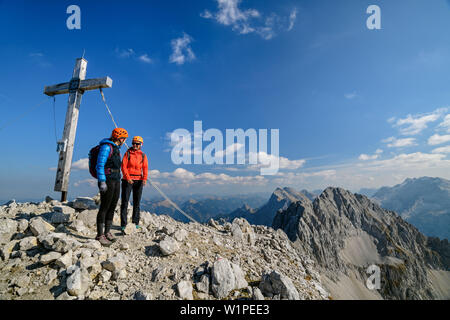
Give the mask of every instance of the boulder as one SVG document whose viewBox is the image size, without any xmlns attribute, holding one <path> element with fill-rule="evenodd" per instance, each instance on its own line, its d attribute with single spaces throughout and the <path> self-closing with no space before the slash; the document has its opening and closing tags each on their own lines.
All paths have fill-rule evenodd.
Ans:
<svg viewBox="0 0 450 320">
<path fill-rule="evenodd" d="M 119 271 L 120 271 L 125 268 L 126 264 L 126 262 L 122 256 L 121 256 L 118 255 L 111 258 L 110 258 L 102 263 L 102 267 L 107 270 L 114 273 L 114 272 Z"/>
<path fill-rule="evenodd" d="M 136 232 L 137 231 L 136 226 L 136 225 L 132 223 L 129 223 L 129 225 L 128 223 L 123 231 L 125 233 L 123 234 L 130 235 Z"/>
<path fill-rule="evenodd" d="M 20 219 L 19 221 L 18 219 L 18 223 L 17 230 L 18 232 L 23 233 L 27 230 L 29 225 L 28 220 L 24 219 Z"/>
<path fill-rule="evenodd" d="M 50 218 L 50 222 L 53 224 L 57 224 L 66 223 L 70 221 L 71 217 L 71 215 L 60 212 L 53 212 Z"/>
<path fill-rule="evenodd" d="M 96 226 L 96 220 L 97 218 L 98 210 L 84 210 L 78 214 L 76 219 L 82 221 L 86 227 L 91 228 L 95 228 Z"/>
<path fill-rule="evenodd" d="M 159 244 L 159 248 L 161 252 L 164 256 L 167 256 L 175 254 L 180 248 L 180 246 L 176 240 L 169 236 L 166 236 Z"/>
<path fill-rule="evenodd" d="M 252 296 L 253 300 L 265 300 L 264 296 L 261 291 L 258 287 L 257 287 L 253 289 L 253 294 Z"/>
<path fill-rule="evenodd" d="M 235 277 L 235 289 L 240 289 L 245 288 L 248 286 L 248 282 L 245 280 L 245 276 L 243 272 L 240 267 L 237 264 L 231 263 L 232 270 Z"/>
<path fill-rule="evenodd" d="M 209 292 L 210 278 L 208 274 L 203 274 L 200 279 L 200 281 L 196 283 L 196 288 L 198 292 L 202 292 L 208 294 L 209 294 Z"/>
<path fill-rule="evenodd" d="M 95 199 L 93 199 L 89 197 L 77 197 L 73 202 L 73 208 L 80 210 L 89 210 L 96 209 L 99 207 L 98 206 L 94 200 Z"/>
<path fill-rule="evenodd" d="M 85 234 L 89 232 L 87 228 L 84 224 L 82 220 L 77 220 L 79 219 L 75 220 L 71 223 L 70 228 L 74 230 L 79 233 Z"/>
<path fill-rule="evenodd" d="M 39 261 L 44 265 L 50 264 L 51 263 L 57 260 L 62 256 L 60 253 L 56 252 L 51 252 L 40 256 L 40 260 Z"/>
<path fill-rule="evenodd" d="M 259 287 L 263 294 L 267 296 L 267 295 L 271 296 L 280 295 L 281 299 L 295 300 L 299 300 L 300 298 L 299 294 L 293 283 L 290 278 L 287 277 L 277 271 L 273 271 L 269 274 L 263 274 Z"/>
<path fill-rule="evenodd" d="M 178 230 L 173 234 L 173 236 L 177 241 L 182 242 L 183 242 L 186 237 L 187 237 L 188 233 L 186 230 L 182 229 Z"/>
<path fill-rule="evenodd" d="M 89 287 L 90 282 L 90 278 L 89 275 L 86 270 L 78 267 L 75 268 L 75 269 L 67 279 L 66 281 L 67 291 L 70 295 L 75 296 L 81 296 L 85 294 Z"/>
<path fill-rule="evenodd" d="M 14 240 L 5 244 L 1 250 L 0 249 L 0 254 L 3 260 L 5 261 L 9 260 L 10 257 L 16 246 L 18 245 L 19 241 L 20 240 Z"/>
<path fill-rule="evenodd" d="M 55 264 L 63 269 L 67 269 L 68 268 L 72 265 L 73 261 L 73 257 L 72 256 L 73 254 L 71 250 L 69 250 L 69 251 L 56 260 Z"/>
<path fill-rule="evenodd" d="M 243 233 L 239 225 L 233 223 L 231 229 L 231 231 L 233 239 L 239 242 L 240 241 L 242 241 L 243 237 Z"/>
<path fill-rule="evenodd" d="M 212 268 L 212 283 L 211 287 L 213 293 L 216 298 L 221 299 L 227 297 L 230 291 L 234 290 L 236 285 L 235 278 L 231 264 L 228 260 L 223 258 L 219 258 L 214 264 Z"/>
<path fill-rule="evenodd" d="M 136 291 L 133 296 L 133 300 L 152 300 L 152 295 L 149 293 L 148 292 Z"/>
<path fill-rule="evenodd" d="M 70 215 L 70 214 L 74 214 L 76 212 L 75 209 L 72 208 L 68 206 L 64 205 L 57 205 L 59 206 L 54 206 L 53 209 L 56 212 L 58 212 Z"/>
<path fill-rule="evenodd" d="M 99 281 L 102 281 L 104 283 L 108 282 L 111 278 L 112 277 L 112 273 L 109 271 L 105 269 L 104 270 L 103 269 L 99 275 Z"/>
<path fill-rule="evenodd" d="M 0 234 L 13 234 L 17 232 L 18 226 L 18 222 L 14 220 L 5 218 L 7 219 L 0 219 Z"/>
<path fill-rule="evenodd" d="M 31 236 L 29 237 L 23 238 L 19 243 L 20 250 L 25 251 L 33 248 L 38 245 L 38 241 L 36 237 Z"/>
<path fill-rule="evenodd" d="M 55 230 L 55 228 L 50 224 L 46 222 L 43 218 L 39 217 L 34 217 L 36 218 L 31 219 L 29 223 L 29 225 L 30 229 L 34 236 L 39 237 L 37 236 L 44 235 Z"/>
<path fill-rule="evenodd" d="M 53 246 L 54 244 L 58 239 L 68 237 L 64 234 L 60 233 L 49 232 L 51 233 L 44 233 L 38 236 L 37 238 L 40 244 L 45 248 L 49 250 L 53 250 Z"/>
<path fill-rule="evenodd" d="M 190 281 L 182 281 L 177 284 L 177 290 L 179 297 L 183 299 L 184 300 L 193 300 L 192 287 L 192 285 Z"/>
<path fill-rule="evenodd" d="M 52 248 L 53 250 L 64 254 L 70 251 L 74 251 L 82 246 L 82 244 L 76 240 L 75 239 L 67 238 L 60 238 L 53 244 Z"/>
</svg>

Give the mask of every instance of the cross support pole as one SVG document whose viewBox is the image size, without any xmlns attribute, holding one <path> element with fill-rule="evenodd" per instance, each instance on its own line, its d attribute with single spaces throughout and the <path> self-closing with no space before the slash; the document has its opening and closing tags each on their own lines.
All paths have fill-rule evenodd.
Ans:
<svg viewBox="0 0 450 320">
<path fill-rule="evenodd" d="M 44 87 L 44 94 L 51 96 L 68 93 L 69 94 L 68 105 L 66 113 L 65 122 L 62 140 L 58 141 L 58 147 L 59 157 L 56 175 L 54 191 L 62 192 L 61 197 L 62 202 L 67 200 L 68 187 L 74 147 L 80 105 L 82 96 L 85 91 L 103 88 L 110 88 L 112 85 L 112 80 L 108 77 L 85 80 L 87 65 L 87 61 L 83 58 L 77 58 L 71 81 L 51 86 Z"/>
</svg>

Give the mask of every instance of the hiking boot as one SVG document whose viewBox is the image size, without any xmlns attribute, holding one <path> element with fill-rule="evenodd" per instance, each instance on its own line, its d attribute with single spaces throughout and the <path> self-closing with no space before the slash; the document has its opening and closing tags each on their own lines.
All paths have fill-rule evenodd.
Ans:
<svg viewBox="0 0 450 320">
<path fill-rule="evenodd" d="M 121 235 L 123 236 L 127 235 L 125 233 L 125 227 L 121 227 Z"/>
<path fill-rule="evenodd" d="M 105 234 L 106 239 L 112 242 L 115 242 L 117 239 L 110 233 L 112 232 L 109 232 Z"/>
<path fill-rule="evenodd" d="M 101 236 L 97 236 L 95 239 L 101 243 L 103 247 L 104 246 L 109 247 L 112 243 L 112 242 L 108 240 L 105 236 L 105 235 L 102 234 Z"/>
</svg>

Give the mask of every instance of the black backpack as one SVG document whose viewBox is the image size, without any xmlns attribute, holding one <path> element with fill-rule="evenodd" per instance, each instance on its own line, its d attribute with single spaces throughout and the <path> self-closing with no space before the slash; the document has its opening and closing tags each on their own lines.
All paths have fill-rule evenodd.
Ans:
<svg viewBox="0 0 450 320">
<path fill-rule="evenodd" d="M 113 151 L 113 147 L 111 143 L 106 142 L 101 144 L 100 144 L 92 148 L 89 153 L 89 171 L 92 176 L 97 179 L 97 172 L 96 167 L 98 159 L 98 155 L 100 150 L 101 145 L 105 144 L 109 144 L 111 146 L 110 151 L 108 158 L 111 157 Z"/>
</svg>

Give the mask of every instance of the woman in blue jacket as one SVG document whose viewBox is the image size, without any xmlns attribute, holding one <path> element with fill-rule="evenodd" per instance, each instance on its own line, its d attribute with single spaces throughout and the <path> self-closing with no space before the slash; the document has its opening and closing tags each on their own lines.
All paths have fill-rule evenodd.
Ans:
<svg viewBox="0 0 450 320">
<path fill-rule="evenodd" d="M 114 212 L 120 195 L 120 191 L 121 171 L 120 173 L 121 163 L 120 147 L 126 141 L 128 134 L 126 130 L 121 128 L 115 128 L 112 133 L 111 138 L 107 139 L 103 139 L 100 143 L 100 149 L 98 155 L 96 168 L 98 181 L 98 185 L 100 192 L 101 202 L 97 217 L 97 235 L 96 239 L 104 246 L 109 246 L 115 239 L 110 231 L 113 222 Z"/>
</svg>

